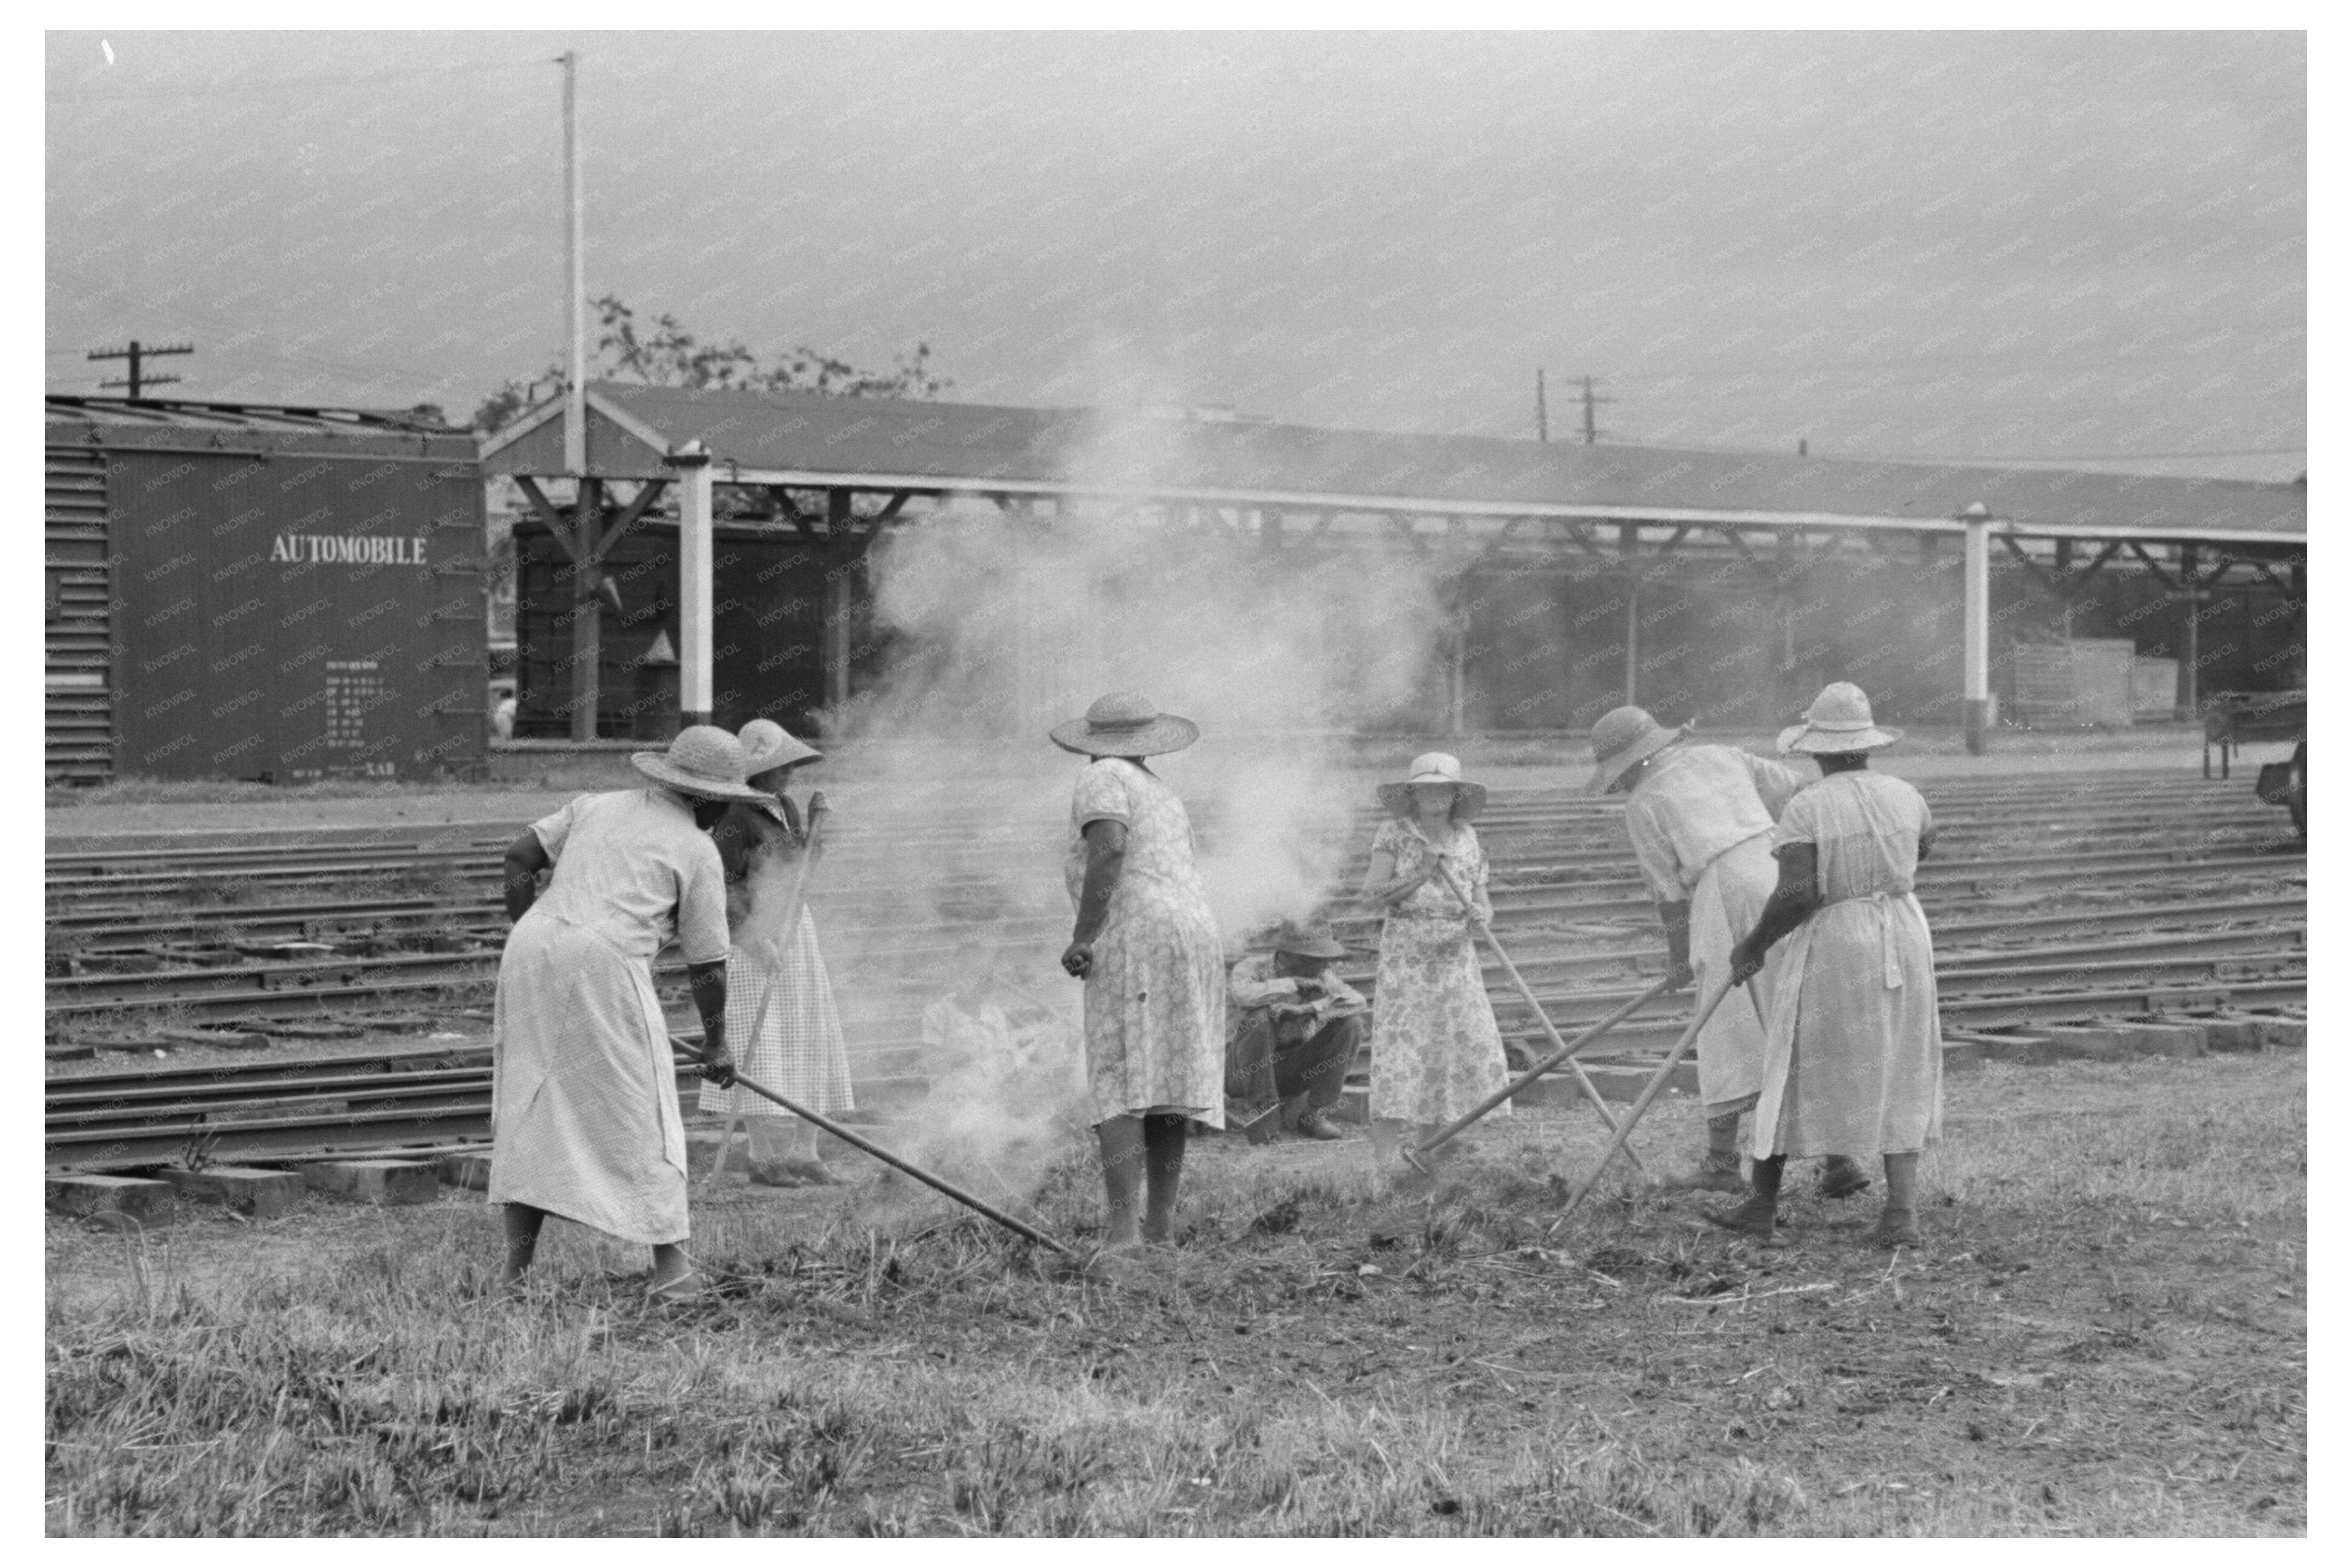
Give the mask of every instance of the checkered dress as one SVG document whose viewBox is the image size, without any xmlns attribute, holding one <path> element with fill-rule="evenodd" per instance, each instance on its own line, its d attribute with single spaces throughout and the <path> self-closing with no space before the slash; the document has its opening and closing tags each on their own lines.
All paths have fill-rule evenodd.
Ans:
<svg viewBox="0 0 2352 1568">
<path fill-rule="evenodd" d="M 730 949 L 726 1015 L 740 1072 L 814 1112 L 829 1116 L 856 1108 L 841 1023 L 810 912 L 803 906 L 793 940 L 781 967 L 772 969 L 740 946 Z M 725 1090 L 706 1082 L 700 1090 L 699 1110 L 730 1117 L 787 1114 L 779 1107 L 740 1086 Z"/>
</svg>

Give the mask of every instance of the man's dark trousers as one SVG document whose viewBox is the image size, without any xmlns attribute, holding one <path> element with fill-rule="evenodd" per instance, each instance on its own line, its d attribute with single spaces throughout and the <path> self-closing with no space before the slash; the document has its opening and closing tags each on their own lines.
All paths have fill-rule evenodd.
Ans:
<svg viewBox="0 0 2352 1568">
<path fill-rule="evenodd" d="M 1327 1110 L 1341 1099 L 1347 1071 L 1360 1047 L 1364 1019 L 1360 1013 L 1334 1019 L 1310 1035 L 1307 1031 L 1309 1019 L 1299 1016 L 1275 1017 L 1271 1009 L 1256 1009 L 1245 1015 L 1237 1030 L 1226 1063 L 1226 1091 L 1229 1097 L 1259 1107 L 1306 1096 L 1299 1112 Z"/>
</svg>

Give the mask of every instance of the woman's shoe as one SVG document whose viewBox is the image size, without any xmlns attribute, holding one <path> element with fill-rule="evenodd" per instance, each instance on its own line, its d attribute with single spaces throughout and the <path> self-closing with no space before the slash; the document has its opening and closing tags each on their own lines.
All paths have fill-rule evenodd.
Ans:
<svg viewBox="0 0 2352 1568">
<path fill-rule="evenodd" d="M 1889 1207 L 1883 1211 L 1877 1223 L 1867 1238 L 1872 1245 L 1885 1249 L 1920 1245 L 1923 1239 L 1914 1209 Z"/>
<path fill-rule="evenodd" d="M 1738 1157 L 1735 1155 L 1727 1158 L 1710 1153 L 1690 1176 L 1667 1179 L 1662 1186 L 1668 1191 L 1712 1191 L 1736 1195 L 1748 1193 L 1748 1186 L 1740 1174 Z"/>
<path fill-rule="evenodd" d="M 1704 1217 L 1708 1223 L 1759 1240 L 1769 1241 L 1774 1238 L 1777 1225 L 1777 1200 L 1755 1194 L 1732 1209 L 1709 1212 Z"/>
<path fill-rule="evenodd" d="M 1823 1199 L 1840 1199 L 1866 1190 L 1871 1185 L 1871 1180 L 1857 1161 L 1849 1156 L 1834 1155 L 1829 1158 L 1821 1176 L 1818 1193 Z"/>
</svg>

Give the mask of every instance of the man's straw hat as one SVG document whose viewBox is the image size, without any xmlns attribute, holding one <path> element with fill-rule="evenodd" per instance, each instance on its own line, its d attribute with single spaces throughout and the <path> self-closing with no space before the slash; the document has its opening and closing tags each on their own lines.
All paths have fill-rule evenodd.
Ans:
<svg viewBox="0 0 2352 1568">
<path fill-rule="evenodd" d="M 820 759 L 824 754 L 791 736 L 781 725 L 761 716 L 747 723 L 737 735 L 744 753 L 745 777 L 749 779 L 782 766 Z"/>
<path fill-rule="evenodd" d="M 1867 695 L 1851 682 L 1837 682 L 1825 686 L 1804 713 L 1803 721 L 1782 731 L 1778 738 L 1778 749 L 1784 754 L 1794 752 L 1811 755 L 1859 753 L 1894 744 L 1902 737 L 1903 730 L 1875 726 Z"/>
<path fill-rule="evenodd" d="M 657 782 L 687 794 L 715 800 L 761 801 L 768 797 L 745 783 L 743 748 L 735 736 L 718 727 L 697 725 L 682 730 L 663 752 L 644 751 L 633 754 L 630 761 L 642 772 Z"/>
<path fill-rule="evenodd" d="M 1115 693 L 1102 696 L 1090 706 L 1084 716 L 1051 727 L 1048 737 L 1065 749 L 1083 756 L 1136 758 L 1164 754 L 1182 749 L 1196 742 L 1200 730 L 1192 721 L 1160 712 L 1149 698 L 1136 693 Z"/>
<path fill-rule="evenodd" d="M 1298 921 L 1286 920 L 1277 927 L 1273 943 L 1274 951 L 1318 959 L 1339 959 L 1349 956 L 1349 950 L 1333 936 L 1329 923 L 1323 921 Z"/>
<path fill-rule="evenodd" d="M 1689 736 L 1692 727 L 1686 725 L 1677 729 L 1667 729 L 1644 709 L 1637 706 L 1620 706 L 1602 716 L 1591 731 L 1597 767 L 1584 787 L 1586 794 L 1604 795 L 1631 767 Z"/>
<path fill-rule="evenodd" d="M 1449 784 L 1454 789 L 1451 821 L 1470 821 L 1482 811 L 1488 797 L 1486 786 L 1464 780 L 1460 760 L 1450 754 L 1429 753 L 1417 756 L 1409 766 L 1407 779 L 1380 785 L 1377 793 L 1381 803 L 1397 816 L 1410 816 L 1413 808 L 1413 785 Z"/>
</svg>

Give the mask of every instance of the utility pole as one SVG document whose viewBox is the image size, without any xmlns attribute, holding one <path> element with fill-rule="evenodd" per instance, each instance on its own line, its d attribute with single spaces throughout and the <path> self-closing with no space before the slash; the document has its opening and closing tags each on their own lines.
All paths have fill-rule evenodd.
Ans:
<svg viewBox="0 0 2352 1568">
<path fill-rule="evenodd" d="M 1613 398 L 1596 396 L 1594 390 L 1596 378 L 1588 375 L 1581 378 L 1582 416 L 1583 443 L 1588 445 L 1595 444 L 1599 434 L 1605 434 L 1596 428 L 1594 414 L 1596 404 L 1615 402 Z"/>
<path fill-rule="evenodd" d="M 1537 389 L 1536 408 L 1539 444 L 1549 444 L 1547 401 L 1546 397 L 1545 371 L 1539 367 L 1537 373 Z"/>
<path fill-rule="evenodd" d="M 126 348 L 89 351 L 87 357 L 91 361 L 121 359 L 128 361 L 127 380 L 100 382 L 100 389 L 127 386 L 129 398 L 133 401 L 141 399 L 144 387 L 179 382 L 182 378 L 174 375 L 147 374 L 142 370 L 143 361 L 153 357 L 193 354 L 193 344 L 147 346 L 132 339 Z"/>
<path fill-rule="evenodd" d="M 565 280 L 569 353 L 569 371 L 564 417 L 564 462 L 567 472 L 578 477 L 586 468 L 584 383 L 586 371 L 583 223 L 584 188 L 579 141 L 576 83 L 577 53 L 569 50 L 556 58 L 564 70 L 562 93 L 566 234 Z"/>
</svg>

